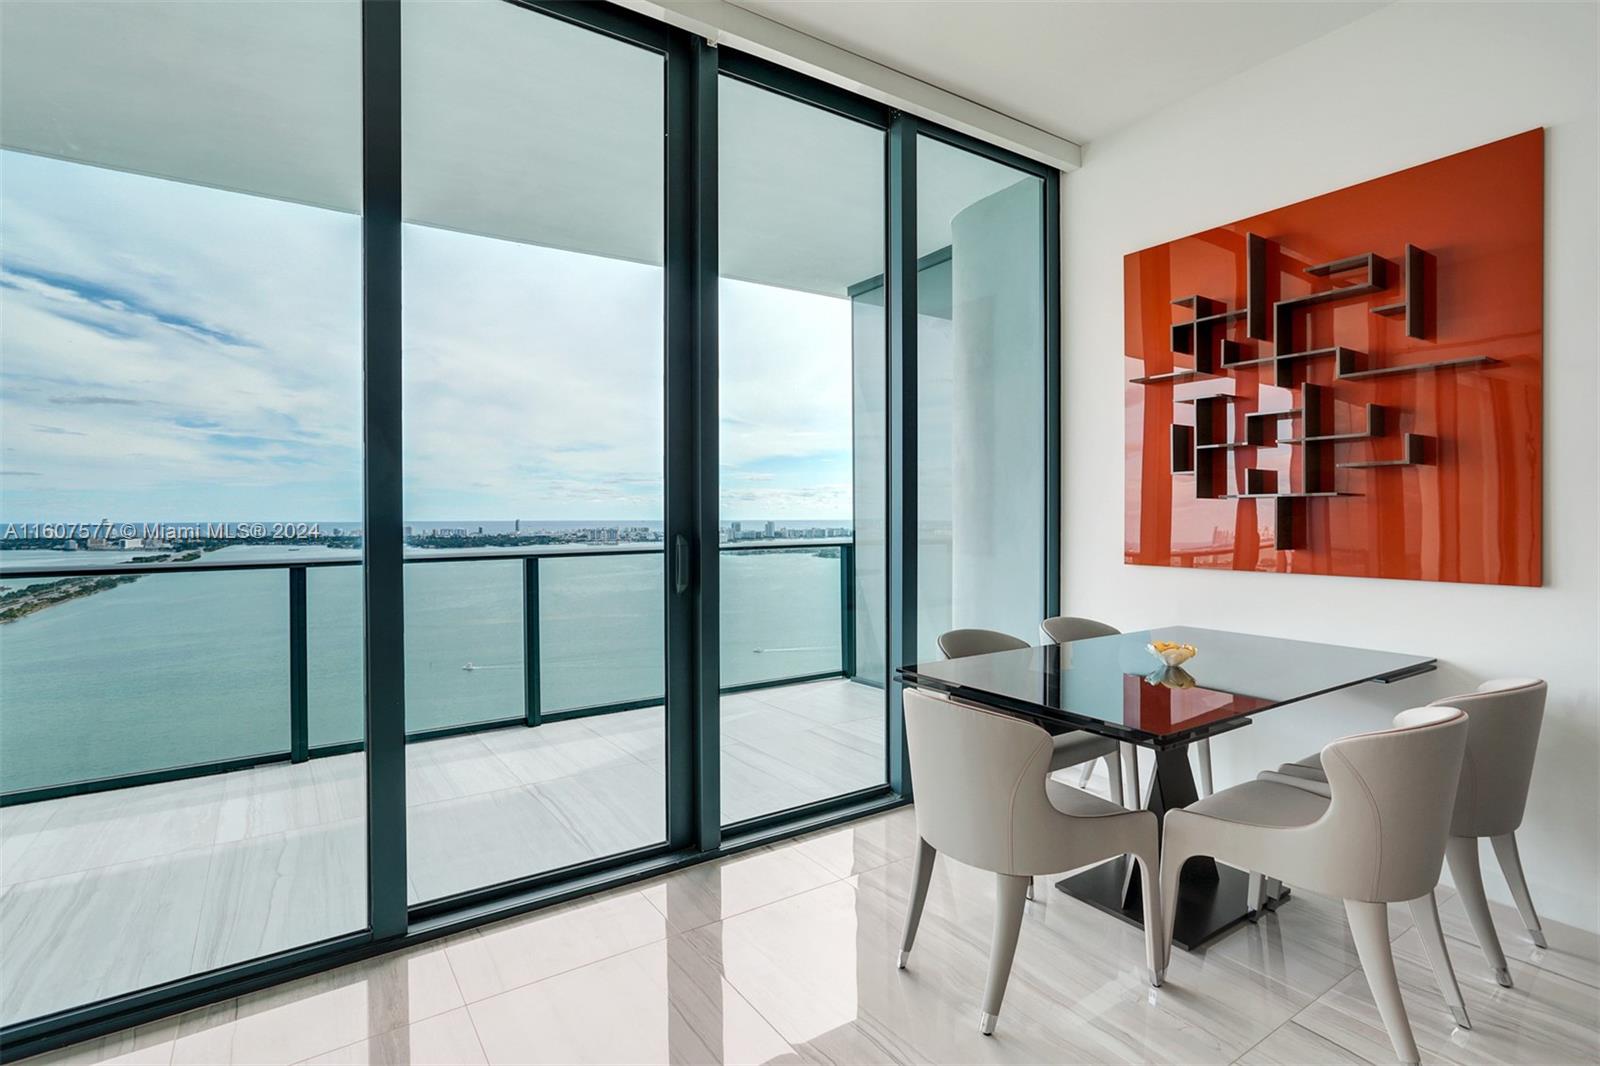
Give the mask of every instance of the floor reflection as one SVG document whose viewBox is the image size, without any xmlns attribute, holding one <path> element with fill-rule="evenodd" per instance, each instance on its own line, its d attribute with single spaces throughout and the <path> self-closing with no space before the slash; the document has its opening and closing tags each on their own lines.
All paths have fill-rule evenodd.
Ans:
<svg viewBox="0 0 1600 1066">
<path fill-rule="evenodd" d="M 1388 1041 L 1365 984 L 1338 902 L 1296 893 L 1291 904 L 1196 953 L 1176 952 L 1164 989 L 1151 990 L 1143 977 L 1142 933 L 1051 890 L 1029 906 L 998 1033 L 981 1037 L 977 1024 L 994 902 L 994 876 L 949 862 L 938 863 L 909 969 L 894 968 L 915 840 L 914 811 L 902 810 L 472 931 L 446 941 L 323 974 L 98 1041 L 40 1061 L 215 1063 L 921 1062 L 1388 1062 Z M 1425 1060 L 1592 1063 L 1600 1050 L 1600 938 L 1550 923 L 1551 949 L 1525 949 L 1515 909 L 1496 908 L 1517 986 L 1501 990 L 1481 969 L 1464 915 L 1448 896 L 1440 907 L 1475 1025 L 1470 1032 L 1454 1028 L 1437 994 L 1419 939 L 1398 910 L 1392 928 L 1403 990 Z"/>
</svg>

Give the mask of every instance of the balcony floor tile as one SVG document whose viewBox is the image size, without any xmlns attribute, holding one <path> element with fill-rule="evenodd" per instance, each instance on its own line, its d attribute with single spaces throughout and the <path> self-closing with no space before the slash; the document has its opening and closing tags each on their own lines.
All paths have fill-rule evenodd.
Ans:
<svg viewBox="0 0 1600 1066">
<path fill-rule="evenodd" d="M 0 970 L 0 1022 L 6 1023 L 356 930 L 365 925 L 365 761 L 359 752 L 30 804 L 0 810 L 0 930 L 7 949 Z M 411 902 L 422 902 L 662 842 L 665 837 L 664 712 L 658 707 L 418 742 L 407 746 L 409 889 Z M 724 700 L 723 814 L 729 822 L 783 810 L 883 782 L 882 691 L 840 679 L 731 695 Z M 834 875 L 797 853 L 784 859 L 746 857 L 741 865 L 720 868 L 715 892 L 691 876 L 698 904 L 673 907 L 675 928 L 691 928 Z M 342 1042 L 347 1047 L 378 1034 L 356 1031 Z M 767 863 L 779 864 L 771 878 L 757 877 Z M 349 1054 L 372 1053 L 381 1040 Z"/>
</svg>

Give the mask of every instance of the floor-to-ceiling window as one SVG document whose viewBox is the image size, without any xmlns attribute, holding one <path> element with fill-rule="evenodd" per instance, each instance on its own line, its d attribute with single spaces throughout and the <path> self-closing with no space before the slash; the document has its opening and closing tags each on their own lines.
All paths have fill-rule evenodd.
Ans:
<svg viewBox="0 0 1600 1066">
<path fill-rule="evenodd" d="M 403 9 L 404 417 L 408 860 L 412 903 L 429 901 L 665 841 L 663 604 L 664 368 L 664 56 L 496 0 L 459 4 L 407 3 Z"/>
<path fill-rule="evenodd" d="M 0 1023 L 8 1025 L 366 928 L 365 772 L 359 753 L 309 759 L 310 746 L 362 740 L 360 651 L 335 635 L 359 627 L 360 603 L 324 592 L 361 574 L 360 9 L 355 6 L 129 2 L 121 4 L 6 4 L 0 12 L 0 522 L 6 570 L 0 602 Z M 310 677 L 340 648 L 339 697 L 329 698 Z"/>
<path fill-rule="evenodd" d="M 972 627 L 1000 630 L 1033 642 L 1044 613 L 1047 527 L 1045 477 L 1048 392 L 1044 260 L 1044 179 L 926 134 L 916 142 L 917 208 L 917 643 L 919 659 L 938 658 L 937 637 L 947 629 Z"/>
<path fill-rule="evenodd" d="M 876 333 L 856 331 L 849 288 L 883 269 L 884 130 L 724 74 L 718 86 L 720 524 L 721 676 L 721 711 L 721 815 L 730 824 L 885 783 L 885 704 L 881 688 L 856 681 L 855 568 L 882 568 L 883 541 L 857 543 L 857 441 L 861 433 L 882 432 L 882 408 L 857 404 L 856 375 L 882 375 L 885 338 L 881 316 Z M 881 529 L 881 499 L 867 521 Z"/>
<path fill-rule="evenodd" d="M 893 802 L 896 635 L 972 623 L 1030 635 L 1041 608 L 1047 348 L 1040 262 L 1050 176 L 1001 152 L 971 152 L 886 108 L 607 5 L 537 0 L 63 3 L 0 5 L 0 587 L 0 999 L 6 1051 L 62 1041 L 86 1021 L 124 1018 L 152 996 L 189 1006 L 245 980 L 419 933 L 425 921 L 470 921 L 621 872 L 716 852 L 723 829 L 748 839 L 848 804 Z M 893 553 L 898 404 L 925 409 L 914 439 L 923 536 L 913 553 Z M 910 132 L 921 160 L 913 196 L 892 190 L 892 131 Z M 904 566 L 919 571 L 926 617 L 899 617 L 887 593 Z M 915 228 L 920 270 L 887 269 L 894 221 Z M 914 285 L 921 326 L 896 349 L 890 310 Z M 896 370 L 922 362 L 918 392 L 896 396 Z"/>
</svg>

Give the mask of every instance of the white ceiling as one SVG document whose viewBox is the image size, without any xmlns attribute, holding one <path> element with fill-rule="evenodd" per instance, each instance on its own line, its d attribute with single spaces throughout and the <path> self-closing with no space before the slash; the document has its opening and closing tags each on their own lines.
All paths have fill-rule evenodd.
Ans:
<svg viewBox="0 0 1600 1066">
<path fill-rule="evenodd" d="M 55 3 L 0 2 L 0 143 L 7 148 L 345 211 L 360 207 L 360 6 L 352 0 L 289 4 L 256 0 L 65 0 Z M 662 64 L 658 56 L 495 0 L 409 4 L 404 17 L 404 211 L 408 220 L 506 239 L 653 263 L 662 255 Z M 1353 3 L 1202 4 L 739 0 L 740 4 L 1073 139 L 1086 139 L 1379 6 Z M 723 97 L 720 263 L 725 275 L 832 295 L 882 271 L 882 134 L 772 94 L 729 89 Z M 919 253 L 944 246 L 954 213 L 1020 178 L 1017 172 L 965 153 L 932 153 L 919 172 Z"/>
<path fill-rule="evenodd" d="M 1381 3 L 1334 0 L 1277 0 L 1273 2 L 1095 2 L 1083 0 L 730 0 L 738 6 L 1073 141 L 1086 144 L 1186 96 L 1385 6 Z M 1320 91 L 1307 82 L 1285 87 L 1285 91 Z"/>
<path fill-rule="evenodd" d="M 14 3 L 0 0 L 0 145 L 45 155 L 348 211 L 359 211 L 361 154 L 360 7 L 351 2 L 278 5 L 260 2 L 100 2 Z"/>
<path fill-rule="evenodd" d="M 57 4 L 0 2 L 0 142 L 5 148 L 343 211 L 361 210 L 360 7 L 352 0 L 292 4 L 251 0 L 66 0 Z M 663 63 L 656 55 L 495 0 L 407 4 L 403 25 L 403 210 L 407 220 L 460 231 L 648 263 L 661 263 L 663 242 Z M 722 96 L 720 265 L 726 276 L 834 295 L 883 271 L 883 140 L 881 132 L 760 90 L 732 84 Z M 1019 173 L 965 153 L 923 172 L 919 216 L 920 252 L 949 244 L 949 221 L 958 210 L 1020 179 Z"/>
</svg>

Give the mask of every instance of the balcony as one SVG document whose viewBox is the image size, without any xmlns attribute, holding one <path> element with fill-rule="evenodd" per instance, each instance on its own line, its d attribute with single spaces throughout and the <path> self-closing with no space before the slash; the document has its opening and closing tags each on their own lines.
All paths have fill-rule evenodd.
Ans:
<svg viewBox="0 0 1600 1066">
<path fill-rule="evenodd" d="M 359 617 L 359 561 L 342 557 L 266 564 L 225 558 L 230 550 L 44 611 L 0 632 L 7 746 L 0 824 L 0 935 L 8 955 L 0 990 L 7 1023 L 361 929 L 365 924 L 365 763 L 361 742 L 359 629 L 340 622 L 342 601 Z M 407 817 L 410 901 L 421 903 L 662 843 L 665 823 L 665 715 L 660 699 L 660 637 L 602 616 L 617 597 L 661 604 L 660 549 L 431 556 L 406 567 L 428 609 L 408 610 Z M 848 542 L 732 547 L 724 551 L 725 619 L 797 578 L 808 591 L 787 593 L 765 619 L 744 613 L 724 635 L 726 693 L 721 697 L 722 817 L 729 824 L 882 784 L 886 778 L 883 691 L 850 677 L 852 548 Z M 619 650 L 645 668 L 603 670 Z M 161 613 L 144 600 L 156 595 L 169 605 Z M 507 603 L 523 623 L 505 625 Z M 27 628 L 60 627 L 35 639 Z M 48 647 L 56 657 L 28 667 Z M 107 675 L 110 654 L 123 664 Z"/>
</svg>

